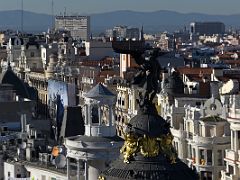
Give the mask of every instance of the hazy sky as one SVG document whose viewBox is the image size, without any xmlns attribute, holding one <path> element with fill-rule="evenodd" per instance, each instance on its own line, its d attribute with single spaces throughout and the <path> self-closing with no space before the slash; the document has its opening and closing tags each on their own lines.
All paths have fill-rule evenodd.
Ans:
<svg viewBox="0 0 240 180">
<path fill-rule="evenodd" d="M 58 14 L 64 11 L 65 6 L 69 14 L 76 13 L 80 14 L 85 13 L 91 14 L 90 13 L 106 12 L 117 10 L 124 10 L 145 11 L 168 10 L 172 10 L 185 13 L 192 12 L 198 12 L 212 14 L 240 14 L 240 0 L 54 0 L 54 14 Z M 51 14 L 51 4 L 52 0 L 24 0 L 24 10 L 28 10 L 36 12 L 46 13 Z M 0 0 L 0 10 L 13 10 L 21 8 L 21 0 Z"/>
</svg>

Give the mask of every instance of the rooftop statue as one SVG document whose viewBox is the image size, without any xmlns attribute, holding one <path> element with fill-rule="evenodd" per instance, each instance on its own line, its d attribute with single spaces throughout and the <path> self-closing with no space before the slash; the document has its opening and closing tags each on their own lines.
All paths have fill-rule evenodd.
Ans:
<svg viewBox="0 0 240 180">
<path fill-rule="evenodd" d="M 139 107 L 142 108 L 145 106 L 149 106 L 152 102 L 158 90 L 160 78 L 160 71 L 161 69 L 159 64 L 157 60 L 155 59 L 158 57 L 159 53 L 159 49 L 154 49 L 149 51 L 148 51 L 146 56 L 144 58 L 143 54 L 139 54 L 135 53 L 132 55 L 134 58 L 136 62 L 140 67 L 139 71 L 135 76 L 132 82 L 132 85 L 137 85 L 141 90 L 139 96 Z"/>
</svg>

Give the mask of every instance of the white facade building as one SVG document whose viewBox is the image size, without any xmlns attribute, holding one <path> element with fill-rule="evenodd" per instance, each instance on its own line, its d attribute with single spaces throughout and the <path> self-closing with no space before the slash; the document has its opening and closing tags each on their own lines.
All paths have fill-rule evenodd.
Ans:
<svg viewBox="0 0 240 180">
<path fill-rule="evenodd" d="M 225 149 L 230 148 L 230 134 L 229 125 L 226 119 L 225 108 L 218 99 L 210 98 L 199 108 L 187 106 L 184 121 L 184 127 L 187 137 L 187 150 L 188 154 L 187 161 L 190 167 L 194 167 L 199 173 L 201 179 L 209 179 L 216 180 L 221 178 L 221 170 L 225 169 L 223 158 Z"/>
<path fill-rule="evenodd" d="M 126 124 L 130 122 L 128 121 L 135 116 L 137 115 L 137 98 L 138 90 L 134 88 L 129 87 L 126 85 L 122 85 L 118 84 L 117 87 L 117 100 L 115 112 L 116 112 L 116 121 L 117 131 L 119 136 L 123 137 L 123 129 L 124 129 Z"/>
<path fill-rule="evenodd" d="M 58 30 L 65 30 L 70 31 L 71 35 L 73 38 L 74 39 L 80 39 L 82 40 L 89 41 L 90 35 L 90 17 L 88 16 L 56 16 L 55 19 L 55 29 Z"/>
<path fill-rule="evenodd" d="M 226 169 L 222 171 L 222 180 L 238 180 L 240 177 L 240 168 L 239 164 L 240 160 L 240 114 L 240 95 L 230 95 L 229 102 L 229 106 L 228 115 L 227 119 L 230 124 L 231 136 L 231 147 L 225 150 L 225 156 L 224 160 L 226 163 Z"/>
<path fill-rule="evenodd" d="M 171 131 L 174 137 L 173 144 L 177 152 L 180 159 L 199 172 L 200 179 L 211 179 L 213 180 L 221 178 L 221 170 L 225 169 L 223 158 L 224 156 L 224 150 L 230 147 L 230 131 L 229 124 L 226 119 L 226 108 L 218 99 L 212 98 L 208 99 L 204 98 L 178 97 L 173 97 L 166 93 L 163 92 L 158 95 L 159 112 L 163 118 L 169 121 L 171 125 Z"/>
</svg>

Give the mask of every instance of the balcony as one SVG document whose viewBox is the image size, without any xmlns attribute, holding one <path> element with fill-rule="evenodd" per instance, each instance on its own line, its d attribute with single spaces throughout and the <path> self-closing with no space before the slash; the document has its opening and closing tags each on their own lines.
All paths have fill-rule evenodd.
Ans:
<svg viewBox="0 0 240 180">
<path fill-rule="evenodd" d="M 206 137 L 198 136 L 194 135 L 193 137 L 193 141 L 197 143 L 206 144 L 215 144 L 220 143 L 218 144 L 230 143 L 230 138 L 229 136 L 223 137 Z"/>
<path fill-rule="evenodd" d="M 238 180 L 238 178 L 236 177 L 237 176 L 224 171 L 221 171 L 221 176 L 222 178 L 220 179 L 225 180 Z"/>
<path fill-rule="evenodd" d="M 226 154 L 225 159 L 234 161 L 238 160 L 238 155 L 235 151 L 228 149 L 224 151 L 226 152 Z"/>
<path fill-rule="evenodd" d="M 234 121 L 234 119 L 239 121 L 240 119 L 240 109 L 231 109 L 233 108 L 229 109 L 229 114 L 228 112 L 229 119 L 233 119 Z"/>
</svg>

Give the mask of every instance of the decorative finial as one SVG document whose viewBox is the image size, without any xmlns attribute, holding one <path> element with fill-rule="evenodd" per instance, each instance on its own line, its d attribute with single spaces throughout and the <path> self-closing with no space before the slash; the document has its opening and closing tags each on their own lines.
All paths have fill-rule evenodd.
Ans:
<svg viewBox="0 0 240 180">
<path fill-rule="evenodd" d="M 141 28 L 139 40 L 142 41 L 144 41 L 144 37 L 143 24 Z"/>
</svg>

